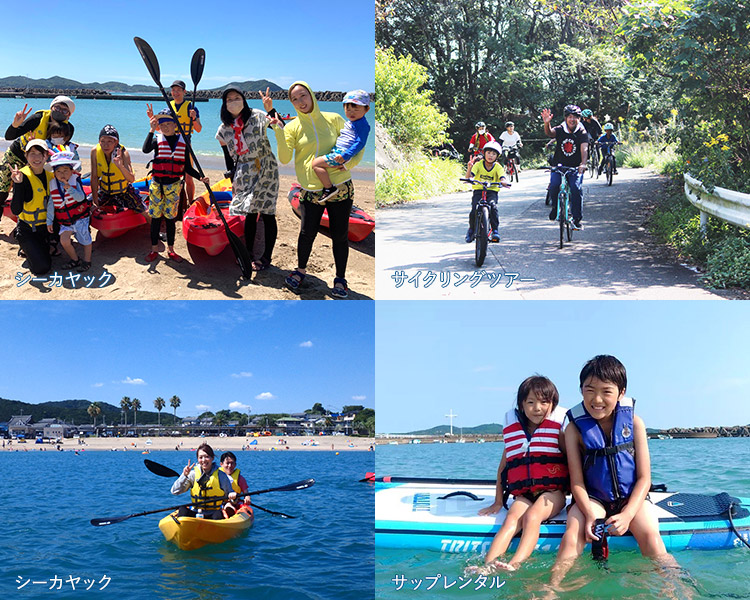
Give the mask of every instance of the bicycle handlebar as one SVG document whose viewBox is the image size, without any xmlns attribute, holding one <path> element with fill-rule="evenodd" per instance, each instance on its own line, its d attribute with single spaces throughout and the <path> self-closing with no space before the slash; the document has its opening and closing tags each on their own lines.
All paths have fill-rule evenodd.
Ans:
<svg viewBox="0 0 750 600">
<path fill-rule="evenodd" d="M 460 178 L 460 182 L 461 181 L 477 185 L 482 185 L 486 189 L 492 186 L 497 186 L 501 187 L 504 185 L 500 182 L 490 182 L 473 179 L 467 178 Z M 507 187 L 510 187 L 510 184 L 506 184 Z"/>
<path fill-rule="evenodd" d="M 579 167 L 569 167 L 561 165 L 556 165 L 558 166 L 544 168 L 546 169 L 543 170 L 552 172 L 555 171 L 561 173 L 565 173 L 574 171 L 578 171 Z"/>
</svg>

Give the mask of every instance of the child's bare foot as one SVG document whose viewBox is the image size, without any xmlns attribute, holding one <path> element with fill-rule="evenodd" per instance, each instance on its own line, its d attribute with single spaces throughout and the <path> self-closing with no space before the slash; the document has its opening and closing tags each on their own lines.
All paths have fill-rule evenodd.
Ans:
<svg viewBox="0 0 750 600">
<path fill-rule="evenodd" d="M 497 570 L 503 570 L 507 571 L 512 572 L 517 570 L 517 566 L 512 563 L 507 563 L 499 561 L 495 561 L 492 563 Z"/>
</svg>

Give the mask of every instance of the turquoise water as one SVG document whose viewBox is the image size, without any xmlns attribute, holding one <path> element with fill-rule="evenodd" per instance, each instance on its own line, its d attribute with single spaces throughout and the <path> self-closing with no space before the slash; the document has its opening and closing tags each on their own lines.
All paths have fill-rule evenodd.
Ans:
<svg viewBox="0 0 750 600">
<path fill-rule="evenodd" d="M 257 495 L 260 506 L 294 515 L 297 519 L 283 519 L 258 511 L 250 533 L 220 545 L 184 552 L 164 540 L 157 523 L 168 512 L 134 518 L 105 527 L 91 527 L 90 518 L 124 515 L 176 505 L 188 500 L 187 494 L 173 497 L 169 492 L 172 480 L 156 476 L 145 469 L 141 452 L 45 452 L 0 452 L 0 464 L 7 478 L 0 491 L 0 513 L 3 525 L 0 589 L 2 597 L 31 598 L 96 596 L 113 598 L 186 600 L 191 599 L 356 599 L 372 597 L 373 573 L 373 487 L 356 481 L 374 468 L 374 452 L 237 452 L 238 464 L 253 491 L 314 477 L 317 484 L 305 490 Z M 153 452 L 148 458 L 179 470 L 194 452 Z M 55 576 L 64 580 L 61 590 L 49 590 Z M 80 585 L 74 592 L 66 579 L 80 576 Z M 106 588 L 98 593 L 102 576 L 111 578 Z M 46 585 L 29 583 L 17 590 L 26 580 L 50 582 Z M 89 591 L 85 591 L 84 579 L 95 582 Z M 42 510 L 34 519 L 35 508 Z"/>
<path fill-rule="evenodd" d="M 98 141 L 98 135 L 104 124 L 112 124 L 118 129 L 121 143 L 129 149 L 140 150 L 149 130 L 149 123 L 146 114 L 146 101 L 80 99 L 76 101 L 76 110 L 71 120 L 75 127 L 74 141 L 81 145 L 95 145 Z M 214 137 L 220 124 L 221 99 L 212 99 L 197 104 L 203 128 L 201 133 L 195 134 L 191 140 L 196 154 L 206 156 L 219 157 L 223 156 L 218 142 Z M 0 134 L 4 134 L 6 128 L 11 123 L 16 112 L 26 104 L 34 110 L 47 109 L 51 99 L 36 98 L 28 99 L 0 98 Z M 363 158 L 359 166 L 365 168 L 373 169 L 375 164 L 375 136 L 373 130 L 368 137 Z M 274 106 L 279 113 L 296 115 L 295 109 L 288 100 L 274 100 Z M 344 117 L 343 104 L 332 102 L 319 102 L 321 110 L 327 112 L 336 112 Z M 252 99 L 247 101 L 251 108 L 263 109 L 261 99 Z M 155 113 L 165 107 L 165 102 L 153 102 Z M 274 135 L 269 128 L 269 138 L 275 154 L 276 142 Z M 367 118 L 373 128 L 373 113 L 371 109 Z"/>
<path fill-rule="evenodd" d="M 742 547 L 732 550 L 701 551 L 687 550 L 674 555 L 683 570 L 664 576 L 636 551 L 611 553 L 609 561 L 610 572 L 602 571 L 586 556 L 579 559 L 564 581 L 566 591 L 559 594 L 560 598 L 650 599 L 659 597 L 707 599 L 712 598 L 750 598 L 750 549 Z M 554 562 L 554 554 L 534 554 L 520 571 L 506 578 L 500 578 L 495 585 L 505 582 L 500 589 L 475 591 L 473 583 L 458 591 L 465 566 L 481 562 L 480 557 L 424 551 L 385 549 L 377 548 L 376 553 L 376 598 L 388 599 L 436 596 L 442 598 L 509 598 L 524 599 L 545 596 L 543 585 L 549 580 L 549 570 Z M 653 482 L 668 484 L 668 490 L 712 494 L 724 491 L 737 496 L 750 497 L 750 438 L 720 438 L 700 440 L 649 440 Z M 484 478 L 494 478 L 503 447 L 501 443 L 479 444 L 426 444 L 377 447 L 376 475 Z M 392 579 L 403 574 L 407 581 L 399 591 Z M 442 577 L 431 591 L 425 590 L 439 573 Z M 446 579 L 459 582 L 449 589 L 444 589 Z M 419 589 L 414 589 L 419 579 L 424 580 Z"/>
</svg>

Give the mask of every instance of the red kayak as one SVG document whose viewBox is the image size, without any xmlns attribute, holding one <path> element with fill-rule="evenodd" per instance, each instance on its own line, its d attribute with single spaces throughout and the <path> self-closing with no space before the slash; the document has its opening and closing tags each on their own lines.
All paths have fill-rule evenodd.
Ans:
<svg viewBox="0 0 750 600">
<path fill-rule="evenodd" d="M 209 255 L 214 256 L 220 254 L 227 246 L 229 242 L 223 223 L 213 207 L 208 214 L 202 202 L 196 201 L 184 213 L 182 230 L 185 240 L 190 244 L 203 248 Z M 245 216 L 229 216 L 229 204 L 231 200 L 231 180 L 226 178 L 211 187 L 214 192 L 214 196 L 231 231 L 239 237 L 243 237 L 244 231 Z M 198 198 L 209 204 L 208 191 Z"/>
<path fill-rule="evenodd" d="M 363 209 L 353 205 L 349 219 L 348 240 L 355 242 L 359 242 L 368 237 L 375 227 L 375 221 Z M 298 218 L 302 218 L 299 204 L 300 200 L 301 186 L 295 181 L 290 190 L 288 196 L 293 211 Z M 327 210 L 324 210 L 321 220 L 321 226 L 327 229 L 329 228 L 329 219 Z"/>
<path fill-rule="evenodd" d="M 116 206 L 104 206 L 95 209 L 92 213 L 91 218 L 91 226 L 97 228 L 102 236 L 109 238 L 119 237 L 134 228 L 142 225 L 146 223 L 146 219 L 144 215 L 131 209 L 124 208 Z M 142 198 L 148 199 L 148 193 L 149 181 L 145 178 L 134 182 L 134 186 Z"/>
</svg>

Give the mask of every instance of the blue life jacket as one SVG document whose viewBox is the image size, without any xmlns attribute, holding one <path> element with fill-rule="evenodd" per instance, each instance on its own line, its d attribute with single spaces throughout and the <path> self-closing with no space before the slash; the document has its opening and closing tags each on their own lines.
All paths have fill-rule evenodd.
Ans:
<svg viewBox="0 0 750 600">
<path fill-rule="evenodd" d="M 630 497 L 632 493 L 636 479 L 633 421 L 634 399 L 624 398 L 618 402 L 615 409 L 611 440 L 608 442 L 604 433 L 597 421 L 586 410 L 582 402 L 568 411 L 567 415 L 569 419 L 578 429 L 585 448 L 583 460 L 583 468 L 584 480 L 589 496 L 609 502 Z"/>
</svg>

